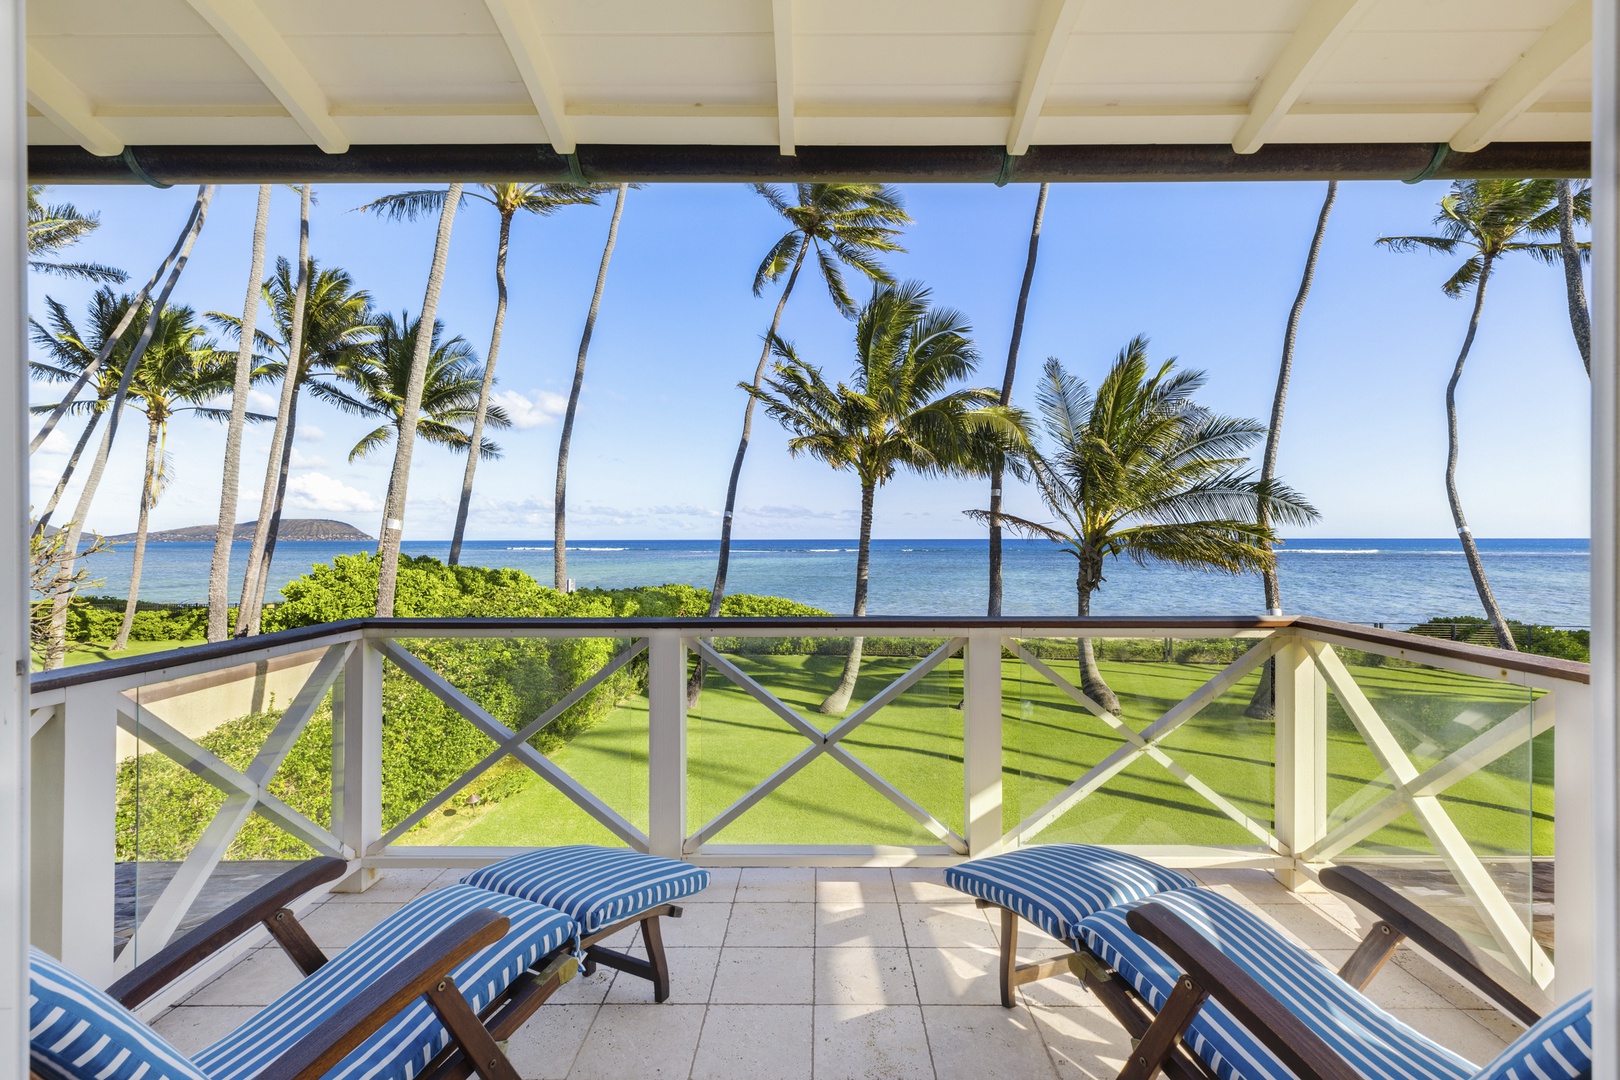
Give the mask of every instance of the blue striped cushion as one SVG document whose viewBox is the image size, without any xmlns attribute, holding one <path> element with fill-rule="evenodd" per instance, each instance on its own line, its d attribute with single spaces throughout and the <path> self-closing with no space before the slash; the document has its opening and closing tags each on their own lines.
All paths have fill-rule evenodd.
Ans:
<svg viewBox="0 0 1620 1080">
<path fill-rule="evenodd" d="M 296 1040 L 347 1006 L 376 979 L 461 916 L 481 908 L 492 908 L 512 921 L 507 935 L 499 942 L 473 955 L 451 973 L 476 1012 L 483 1009 L 529 966 L 577 937 L 577 924 L 566 914 L 529 902 L 457 884 L 428 893 L 408 903 L 232 1033 L 200 1053 L 193 1059 L 214 1080 L 242 1080 L 258 1073 Z M 367 1080 L 409 1080 L 449 1044 L 449 1034 L 424 997 L 418 999 L 356 1048 L 326 1079 L 363 1077 Z"/>
<path fill-rule="evenodd" d="M 1591 1020 L 1592 992 L 1586 991 L 1560 1006 L 1529 1029 L 1487 1066 L 1474 1080 L 1532 1080 L 1576 1078 L 1590 1078 L 1592 1074 L 1592 1048 L 1593 1036 Z"/>
<path fill-rule="evenodd" d="M 47 1080 L 206 1080 L 203 1072 L 172 1046 L 103 991 L 90 984 L 41 951 L 31 949 L 29 1014 L 30 1068 Z"/>
<path fill-rule="evenodd" d="M 1169 908 L 1200 932 L 1318 1034 L 1368 1080 L 1462 1080 L 1475 1076 L 1476 1067 L 1378 1008 L 1319 961 L 1287 939 L 1252 912 L 1212 891 L 1200 889 L 1161 894 L 1150 901 Z M 1094 914 L 1081 922 L 1081 934 L 1088 948 L 1132 984 L 1155 1011 L 1162 1006 L 1182 973 L 1159 949 L 1138 936 L 1127 926 L 1126 913 L 1135 904 Z M 1186 1031 L 1185 1042 L 1222 1080 L 1292 1080 L 1293 1075 L 1219 1004 L 1209 1000 Z"/>
<path fill-rule="evenodd" d="M 701 891 L 709 885 L 709 872 L 678 861 L 628 850 L 581 845 L 546 848 L 514 856 L 468 874 L 462 879 L 464 883 L 544 904 L 575 917 L 586 935 L 654 907 Z"/>
<path fill-rule="evenodd" d="M 1197 887 L 1192 877 L 1125 853 L 1092 845 L 1052 844 L 1030 847 L 953 866 L 946 871 L 946 883 L 963 892 L 1010 909 L 1055 938 L 1073 944 L 1078 942 L 1078 926 L 1083 918 L 1099 911 L 1167 891 Z"/>
</svg>

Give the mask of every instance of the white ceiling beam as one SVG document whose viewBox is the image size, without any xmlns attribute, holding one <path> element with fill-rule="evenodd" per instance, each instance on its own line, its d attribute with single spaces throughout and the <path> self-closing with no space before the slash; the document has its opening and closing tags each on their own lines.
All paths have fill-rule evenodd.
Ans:
<svg viewBox="0 0 1620 1080">
<path fill-rule="evenodd" d="M 1021 156 L 1028 150 L 1052 81 L 1073 31 L 1083 0 L 1046 0 L 1041 9 L 1026 62 L 1007 139 L 1007 153 Z"/>
<path fill-rule="evenodd" d="M 574 135 L 567 119 L 563 91 L 546 49 L 545 35 L 527 0 L 484 0 L 498 28 L 511 56 L 519 71 L 554 150 L 563 156 L 574 153 L 576 146 Z"/>
<path fill-rule="evenodd" d="M 316 146 L 327 153 L 341 153 L 348 150 L 351 141 L 330 115 L 328 99 L 315 80 L 253 0 L 187 0 L 190 4 L 214 29 L 252 70 Z"/>
<path fill-rule="evenodd" d="M 1592 0 L 1577 0 L 1476 100 L 1476 114 L 1463 124 L 1450 141 L 1451 150 L 1473 153 L 1488 144 L 1509 124 L 1539 100 L 1557 79 L 1564 67 L 1591 41 L 1593 10 Z"/>
<path fill-rule="evenodd" d="M 26 60 L 27 102 L 91 154 L 101 156 L 113 156 L 122 153 L 125 143 L 111 132 L 95 115 L 92 103 L 86 95 L 33 46 L 28 45 Z"/>
<path fill-rule="evenodd" d="M 777 98 L 777 112 L 780 153 L 786 157 L 796 154 L 795 130 L 794 51 L 794 0 L 772 0 L 773 33 Z"/>
<path fill-rule="evenodd" d="M 1318 70 L 1376 0 L 1315 0 L 1251 98 L 1249 112 L 1232 143 L 1235 153 L 1248 154 L 1259 150 L 1276 126 L 1285 116 Z"/>
</svg>

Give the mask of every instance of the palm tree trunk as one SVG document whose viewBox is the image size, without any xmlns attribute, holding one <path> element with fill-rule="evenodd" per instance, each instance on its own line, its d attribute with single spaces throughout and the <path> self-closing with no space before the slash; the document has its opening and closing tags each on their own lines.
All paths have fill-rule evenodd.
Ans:
<svg viewBox="0 0 1620 1080">
<path fill-rule="evenodd" d="M 103 413 L 103 409 L 98 407 L 91 414 L 77 442 L 44 510 L 35 523 L 34 530 L 35 535 L 42 535 L 57 507 L 68 483 Z"/>
<path fill-rule="evenodd" d="M 1447 496 L 1453 518 L 1481 603 L 1503 649 L 1516 650 L 1512 634 L 1490 588 L 1475 540 L 1465 518 L 1456 484 L 1456 471 L 1459 454 L 1458 418 L 1455 394 L 1470 350 L 1478 328 L 1489 276 L 1492 268 L 1492 256 L 1486 253 L 1476 288 L 1476 297 L 1466 335 L 1446 391 L 1446 402 L 1448 433 L 1448 455 L 1445 478 Z"/>
<path fill-rule="evenodd" d="M 427 365 L 431 354 L 433 328 L 446 265 L 453 220 L 462 192 L 461 183 L 452 183 L 448 187 L 441 211 L 439 226 L 416 337 L 411 370 L 402 407 L 395 457 L 385 502 L 383 528 L 380 535 L 378 555 L 380 560 L 377 615 L 390 618 L 393 614 L 399 560 L 411 462 Z"/>
<path fill-rule="evenodd" d="M 1565 272 L 1569 311 L 1573 335 L 1590 378 L 1591 373 L 1590 360 L 1591 338 L 1590 316 L 1584 287 L 1580 251 L 1574 234 L 1573 191 L 1571 182 L 1565 179 L 1557 181 L 1556 187 L 1558 208 L 1560 249 Z"/>
<path fill-rule="evenodd" d="M 231 413 L 227 428 L 220 505 L 210 569 L 207 638 L 210 642 L 224 640 L 228 635 L 228 578 L 239 496 L 241 444 L 253 364 L 256 323 L 261 297 L 271 185 L 266 184 L 259 187 L 257 212 L 252 241 L 252 252 L 233 387 Z"/>
<path fill-rule="evenodd" d="M 83 389 L 94 377 L 113 351 L 141 306 L 150 296 L 152 290 L 166 273 L 171 273 L 176 260 L 180 258 L 190 229 L 189 220 L 187 229 L 183 230 L 175 245 L 148 281 L 134 297 L 92 361 L 80 374 L 37 433 L 30 439 L 29 454 L 36 451 L 59 423 Z"/>
<path fill-rule="evenodd" d="M 503 210 L 500 217 L 495 273 L 497 288 L 497 304 L 489 347 L 486 357 L 483 378 L 468 445 L 468 455 L 447 565 L 456 567 L 459 563 L 485 421 L 502 335 L 508 300 L 506 266 L 512 220 L 515 210 Z"/>
<path fill-rule="evenodd" d="M 566 478 L 572 432 L 585 371 L 588 351 L 605 285 L 609 264 L 616 242 L 617 233 L 629 184 L 619 184 L 614 208 L 593 294 L 576 359 L 576 366 L 559 442 L 554 500 L 554 587 L 559 591 L 565 590 L 567 583 L 566 550 Z"/>
<path fill-rule="evenodd" d="M 144 477 L 139 508 L 137 529 L 126 605 L 120 627 L 111 646 L 111 651 L 120 651 L 126 648 L 137 608 L 149 525 L 149 512 L 154 499 L 157 465 L 157 452 L 160 422 L 149 418 Z"/>
<path fill-rule="evenodd" d="M 1010 404 L 1017 361 L 1029 295 L 1037 262 L 1038 250 L 1049 184 L 1043 182 L 1039 188 L 1033 219 L 1025 268 L 1016 306 L 999 403 L 1004 406 Z M 987 613 L 991 618 L 1002 615 L 1003 587 L 1002 527 L 1000 517 L 1003 500 L 1004 461 L 999 455 L 992 466 L 990 498 L 988 607 Z"/>
<path fill-rule="evenodd" d="M 274 503 L 262 558 L 259 565 L 254 604 L 246 617 L 251 619 L 246 633 L 253 636 L 259 633 L 269 577 L 278 540 L 290 467 L 290 459 L 296 432 L 296 417 L 299 398 L 295 393 L 288 411 L 285 439 L 277 478 Z M 243 614 L 239 611 L 238 620 L 243 620 Z"/>
<path fill-rule="evenodd" d="M 289 437 L 288 424 L 302 377 L 302 336 L 309 281 L 309 254 L 310 184 L 301 184 L 300 229 L 298 270 L 291 324 L 288 335 L 286 369 L 267 462 L 259 509 L 245 569 L 235 636 L 241 639 L 255 632 L 262 595 L 259 586 L 264 574 L 265 551 L 274 512 L 279 473 Z"/>
<path fill-rule="evenodd" d="M 875 481 L 862 480 L 860 531 L 857 556 L 856 581 L 853 613 L 857 618 L 866 615 L 869 578 L 871 534 L 875 493 Z M 858 636 L 850 639 L 850 649 L 837 687 L 818 707 L 818 712 L 825 714 L 842 714 L 848 707 L 857 682 L 863 651 L 863 638 Z"/>
<path fill-rule="evenodd" d="M 1097 664 L 1093 642 L 1090 638 L 1080 638 L 1079 643 L 1080 689 L 1106 711 L 1118 716 L 1121 709 L 1118 697 L 1104 681 Z M 1077 571 L 1077 614 L 1082 618 L 1091 616 L 1091 596 L 1101 583 L 1102 560 L 1099 554 L 1088 551 L 1080 556 Z"/>
<path fill-rule="evenodd" d="M 1329 182 L 1308 253 L 1299 288 L 1286 323 L 1284 341 L 1262 463 L 1261 482 L 1266 489 L 1275 482 L 1280 436 L 1291 378 L 1299 323 L 1312 285 L 1327 222 L 1337 195 L 1337 180 Z M 1264 666 L 1259 683 L 1245 715 L 1259 720 L 1273 716 L 1275 660 L 1268 660 Z M 1262 571 L 1263 585 L 1268 615 L 1282 615 L 1282 607 L 1279 577 L 1273 560 Z M 1270 505 L 1263 497 L 1257 507 L 1257 522 L 1262 529 L 1270 528 Z M 1272 549 L 1272 543 L 1266 539 L 1261 543 L 1269 553 Z"/>
<path fill-rule="evenodd" d="M 213 185 L 201 185 L 179 251 L 161 292 L 152 306 L 142 332 L 126 361 L 120 381 L 107 409 L 108 419 L 95 457 L 76 506 L 73 520 L 67 524 L 60 567 L 53 589 L 50 638 L 46 651 L 46 668 L 59 667 L 66 652 L 66 623 L 68 607 L 74 592 L 73 576 L 84 524 L 105 470 L 132 378 L 155 332 L 159 316 L 186 265 L 192 247 L 205 222 L 207 210 L 215 189 Z"/>
</svg>

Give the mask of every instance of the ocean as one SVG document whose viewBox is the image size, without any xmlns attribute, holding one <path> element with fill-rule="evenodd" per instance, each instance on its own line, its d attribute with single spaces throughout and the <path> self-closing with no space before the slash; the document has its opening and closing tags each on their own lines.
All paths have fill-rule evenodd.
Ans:
<svg viewBox="0 0 1620 1080">
<path fill-rule="evenodd" d="M 1401 627 L 1434 617 L 1479 613 L 1477 597 L 1457 539 L 1306 539 L 1286 544 L 1278 553 L 1285 612 Z M 868 611 L 896 615 L 980 615 L 986 604 L 986 540 L 874 540 Z M 1540 624 L 1583 627 L 1589 623 L 1589 542 L 1585 539 L 1480 539 L 1492 588 L 1508 617 Z M 729 591 L 783 596 L 839 614 L 852 605 L 856 545 L 850 539 L 735 541 Z M 1114 560 L 1092 608 L 1100 616 L 1262 614 L 1264 606 L 1259 576 L 1234 577 Z M 710 586 L 718 548 L 715 541 L 590 540 L 568 545 L 568 571 L 578 587 L 617 587 L 670 583 Z M 1075 611 L 1074 559 L 1048 542 L 1009 538 L 1005 546 L 1005 615 L 1067 615 Z M 167 542 L 148 545 L 141 592 L 144 601 L 205 603 L 211 544 Z M 468 541 L 463 548 L 463 564 L 516 568 L 550 584 L 554 551 L 549 541 Z M 276 587 L 337 555 L 375 549 L 365 542 L 281 542 L 271 572 Z M 131 544 L 90 559 L 91 575 L 102 580 L 90 593 L 126 596 Z M 405 553 L 446 558 L 448 541 L 405 542 Z M 248 544 L 238 542 L 233 551 L 231 597 L 237 597 Z"/>
</svg>

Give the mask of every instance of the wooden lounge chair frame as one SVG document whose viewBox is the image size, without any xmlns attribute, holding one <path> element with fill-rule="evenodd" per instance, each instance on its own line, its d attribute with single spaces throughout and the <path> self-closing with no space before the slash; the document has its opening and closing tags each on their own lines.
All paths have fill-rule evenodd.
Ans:
<svg viewBox="0 0 1620 1080">
<path fill-rule="evenodd" d="M 1206 999 L 1213 997 L 1303 1080 L 1361 1080 L 1360 1074 L 1261 986 L 1174 912 L 1150 901 L 1127 914 L 1127 923 L 1142 937 L 1160 948 L 1186 973 L 1156 1015 L 1131 985 L 1099 958 L 1084 950 L 1038 963 L 1017 964 L 1018 914 L 981 898 L 977 906 L 1001 912 L 1000 988 L 1003 1006 L 1013 1007 L 1015 987 L 1070 971 L 1109 1009 L 1131 1038 L 1134 1050 L 1118 1080 L 1148 1080 L 1162 1072 L 1175 1080 L 1213 1080 L 1214 1074 L 1183 1044 L 1182 1037 Z M 1488 972 L 1492 964 L 1447 925 L 1365 871 L 1348 865 L 1325 868 L 1319 876 L 1322 885 L 1370 910 L 1378 919 L 1337 974 L 1358 991 L 1365 989 L 1404 941 L 1410 941 L 1528 1028 L 1541 1014 Z"/>
</svg>

